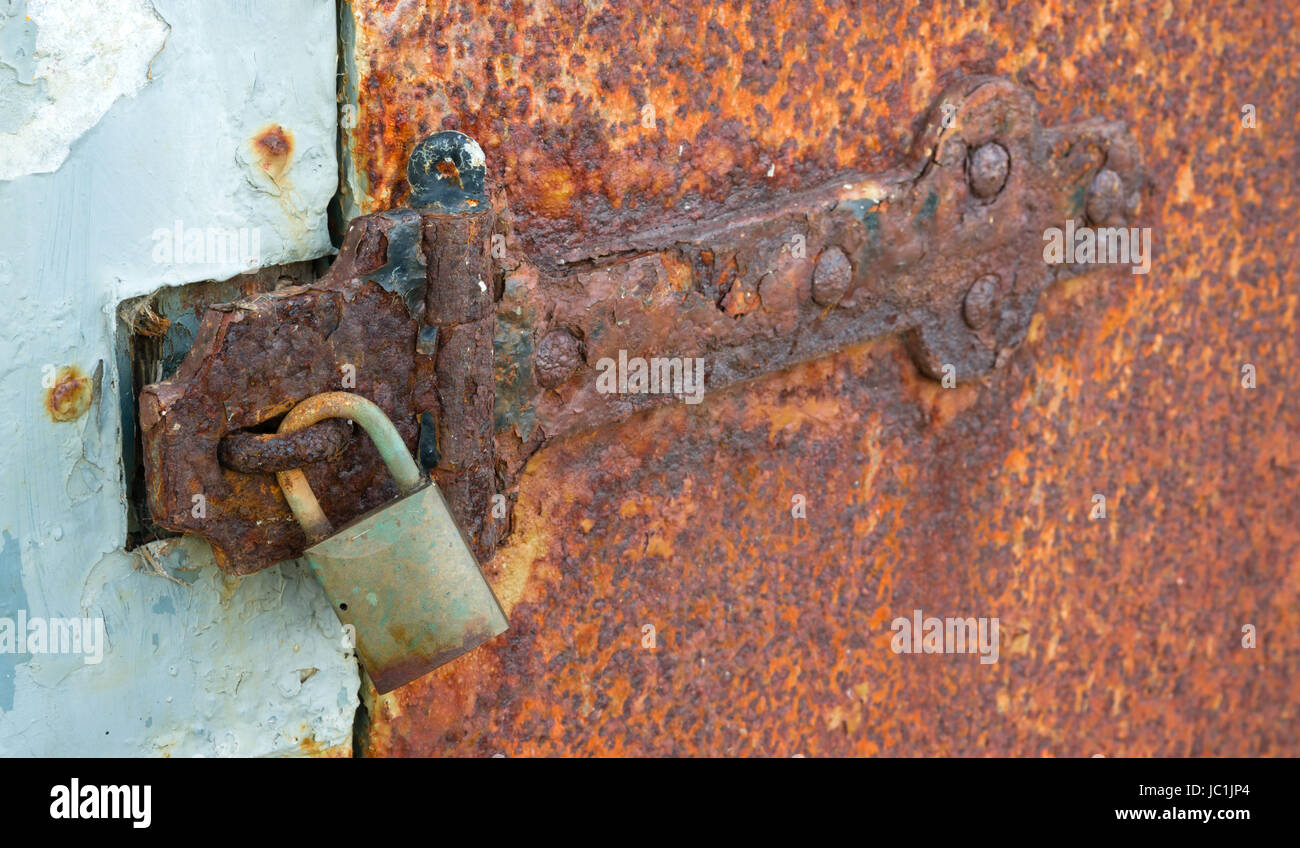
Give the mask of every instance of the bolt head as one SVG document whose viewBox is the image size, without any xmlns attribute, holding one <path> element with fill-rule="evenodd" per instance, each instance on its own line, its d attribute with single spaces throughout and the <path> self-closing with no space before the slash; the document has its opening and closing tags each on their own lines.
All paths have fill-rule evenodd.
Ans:
<svg viewBox="0 0 1300 848">
<path fill-rule="evenodd" d="M 954 139 L 949 139 L 944 142 L 941 148 L 939 159 L 940 164 L 946 167 L 955 167 L 961 164 L 967 154 L 967 149 L 965 144 L 958 140 Z"/>
<path fill-rule="evenodd" d="M 837 304 L 850 289 L 852 282 L 852 269 L 850 261 L 842 249 L 835 247 L 828 247 L 819 254 L 813 273 L 812 290 L 813 300 L 820 305 L 829 306 Z"/>
<path fill-rule="evenodd" d="M 996 313 L 1000 280 L 997 275 L 991 274 L 979 277 L 970 287 L 965 297 L 963 313 L 967 325 L 972 329 L 978 331 L 988 328 L 992 324 Z"/>
<path fill-rule="evenodd" d="M 1123 183 L 1118 174 L 1109 169 L 1102 169 L 1093 179 L 1088 192 L 1086 204 L 1087 219 L 1094 225 L 1106 225 L 1120 222 L 1125 201 Z"/>
<path fill-rule="evenodd" d="M 566 329 L 556 329 L 546 334 L 538 345 L 535 356 L 535 372 L 539 384 L 546 388 L 556 388 L 568 380 L 585 361 L 585 357 L 582 343 Z"/>
<path fill-rule="evenodd" d="M 979 198 L 987 199 L 996 196 L 1005 185 L 1009 171 L 1009 154 L 1003 146 L 996 142 L 989 142 L 974 150 L 971 154 L 969 162 L 968 177 L 972 193 Z"/>
</svg>

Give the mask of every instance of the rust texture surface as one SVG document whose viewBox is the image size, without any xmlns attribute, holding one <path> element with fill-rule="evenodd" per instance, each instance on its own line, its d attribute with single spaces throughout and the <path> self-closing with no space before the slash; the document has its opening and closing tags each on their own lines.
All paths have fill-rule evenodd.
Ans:
<svg viewBox="0 0 1300 848">
<path fill-rule="evenodd" d="M 1033 92 L 1043 126 L 1064 126 L 1096 114 L 1128 124 L 1148 173 L 1137 222 L 1154 234 L 1150 274 L 1105 267 L 1047 289 L 1018 349 L 995 372 L 948 390 L 919 371 L 901 334 L 593 430 L 555 439 L 534 454 L 514 424 L 497 432 L 498 452 L 519 470 L 510 537 L 485 568 L 512 622 L 512 632 L 399 691 L 371 700 L 362 745 L 375 754 L 1297 754 L 1300 677 L 1300 448 L 1297 238 L 1300 84 L 1294 7 L 1275 1 L 1244 10 L 1184 2 L 992 6 L 786 3 L 506 4 L 352 1 L 351 66 L 359 120 L 347 141 L 366 212 L 403 201 L 406 158 L 415 139 L 444 128 L 462 129 L 483 144 L 515 250 L 502 265 L 570 279 L 622 254 L 645 231 L 709 220 L 903 160 L 925 126 L 914 121 L 955 78 L 996 73 Z M 890 648 L 892 618 L 927 615 L 1000 618 L 1001 659 L 985 666 L 973 655 L 897 655 Z M 590 356 L 587 339 L 546 341 L 540 388 L 563 386 L 563 363 Z M 811 292 L 834 301 L 853 270 L 829 258 Z M 991 283 L 974 282 L 960 314 L 977 325 L 988 318 Z M 996 182 L 997 161 L 976 162 L 980 186 Z M 1257 647 L 1242 647 L 1244 625 L 1256 627 Z M 681 276 L 693 288 L 701 274 L 684 261 Z"/>
<path fill-rule="evenodd" d="M 844 175 L 828 185 L 690 226 L 657 228 L 629 237 L 619 255 L 547 273 L 521 255 L 518 241 L 496 231 L 497 216 L 486 193 L 484 153 L 474 141 L 454 130 L 433 134 L 415 146 L 407 168 L 414 206 L 359 217 L 351 223 L 340 259 L 317 287 L 280 291 L 211 310 L 179 374 L 144 392 L 144 433 L 152 507 L 160 524 L 201 533 L 213 541 L 225 570 L 241 574 L 302 553 L 267 473 L 322 463 L 340 457 L 334 510 L 370 507 L 373 493 L 355 486 L 373 477 L 374 457 L 347 454 L 350 432 L 323 424 L 293 434 L 256 433 L 303 387 L 335 373 L 355 387 L 358 368 L 373 372 L 366 390 L 420 424 L 420 452 L 481 560 L 491 556 L 506 516 L 487 509 L 501 487 L 511 491 L 525 460 L 548 439 L 614 421 L 677 398 L 698 404 L 706 382 L 714 391 L 871 338 L 900 333 L 925 374 L 954 382 L 976 378 L 1003 363 L 1023 338 L 1044 286 L 1082 272 L 1076 263 L 1046 264 L 1040 257 L 1040 234 L 1059 222 L 1113 226 L 1128 239 L 1144 183 L 1136 142 L 1121 123 L 1096 118 L 1059 128 L 1042 128 L 1031 95 L 1007 79 L 976 74 L 954 80 L 935 100 L 904 164 L 876 176 Z M 650 362 L 649 394 L 610 390 L 628 379 L 610 374 L 630 358 Z M 252 477 L 231 476 L 211 462 L 211 435 L 219 436 L 220 466 Z M 372 350 L 362 351 L 356 327 L 374 331 Z M 387 299 L 356 296 L 362 291 L 390 291 Z M 506 436 L 497 464 L 496 431 Z M 186 502 L 202 500 L 186 519 Z M 498 283 L 496 253 L 506 270 Z"/>
</svg>

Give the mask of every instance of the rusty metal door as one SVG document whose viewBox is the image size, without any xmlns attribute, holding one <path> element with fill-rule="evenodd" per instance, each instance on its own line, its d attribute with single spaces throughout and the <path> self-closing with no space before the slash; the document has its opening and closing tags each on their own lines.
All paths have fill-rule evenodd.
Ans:
<svg viewBox="0 0 1300 848">
<path fill-rule="evenodd" d="M 1297 754 L 1300 423 L 1293 398 L 1300 385 L 1296 212 L 1298 61 L 1294 5 L 1268 2 L 1255 9 L 1189 2 L 983 5 L 781 2 L 583 4 L 353 1 L 347 10 L 346 81 L 357 121 L 344 138 L 355 211 L 382 210 L 405 199 L 405 154 L 424 133 L 457 128 L 481 143 L 510 222 L 502 316 L 515 286 L 581 286 L 563 304 L 608 284 L 649 300 L 674 287 L 719 295 L 729 268 L 664 261 L 648 272 L 641 236 L 658 228 L 703 229 L 830 182 L 849 182 L 905 163 L 928 110 L 951 82 L 982 73 L 1003 77 L 1028 94 L 1046 128 L 1094 117 L 1125 123 L 1143 158 L 1136 221 L 1154 236 L 1150 273 L 1104 266 L 1045 289 L 1020 345 L 995 370 L 950 389 L 917 368 L 900 333 L 778 371 L 746 383 L 561 438 L 527 436 L 509 416 L 495 438 L 521 464 L 511 531 L 487 568 L 512 617 L 512 635 L 371 706 L 363 739 L 367 754 Z M 918 608 L 933 615 L 1001 618 L 1001 659 L 894 654 L 889 622 Z M 819 329 L 793 325 L 792 306 L 758 288 L 756 305 L 723 295 L 718 322 L 782 322 L 790 344 Z M 674 338 L 665 324 L 690 319 L 652 306 L 612 313 L 645 337 Z M 776 268 L 732 268 L 731 292 Z M 955 249 L 937 237 L 919 250 Z"/>
<path fill-rule="evenodd" d="M 1295 9 L 1281 2 L 1250 10 L 1187 2 L 985 6 L 793 2 L 484 3 L 353 0 L 342 7 L 343 250 L 323 285 L 230 319 L 212 343 L 243 368 L 235 329 L 302 320 L 304 331 L 275 355 L 333 346 L 329 355 L 275 381 L 205 437 L 209 445 L 291 406 L 341 363 L 370 357 L 359 378 L 442 485 L 512 623 L 510 632 L 394 693 L 368 696 L 357 739 L 364 755 L 1296 755 L 1300 524 L 1297 314 L 1297 56 Z M 299 536 L 243 523 L 217 544 L 221 564 L 238 574 L 299 552 Z M 929 620 L 993 623 L 990 651 L 899 644 L 929 631 Z M 357 456 L 327 511 L 371 507 L 386 497 L 373 456 Z M 447 143 L 453 129 L 473 139 L 453 168 L 418 166 L 420 141 Z M 1075 228 L 1123 234 L 1128 258 L 1073 251 Z M 627 373 L 672 359 L 686 379 L 660 391 Z M 248 482 L 229 499 L 274 505 L 273 485 Z M 397 280 L 418 258 L 428 290 Z M 221 370 L 189 375 L 217 397 Z M 1070 255 L 1049 254 L 1063 230 Z M 459 195 L 429 194 L 450 180 Z"/>
</svg>

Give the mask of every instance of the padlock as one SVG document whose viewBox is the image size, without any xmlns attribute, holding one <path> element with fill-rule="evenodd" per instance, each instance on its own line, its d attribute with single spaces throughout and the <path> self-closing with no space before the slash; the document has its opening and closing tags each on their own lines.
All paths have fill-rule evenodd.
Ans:
<svg viewBox="0 0 1300 848">
<path fill-rule="evenodd" d="M 330 526 L 301 469 L 277 472 L 277 478 L 292 511 L 307 535 L 310 547 L 303 553 L 344 625 L 353 625 L 358 656 L 379 693 L 385 693 L 416 679 L 508 629 L 507 619 L 436 484 L 422 475 L 394 425 L 378 406 L 361 396 L 345 392 L 329 392 L 300 401 L 284 418 L 278 432 L 292 432 L 328 418 L 346 417 L 360 425 L 372 439 L 397 484 L 401 497 L 364 514 L 337 531 Z"/>
</svg>

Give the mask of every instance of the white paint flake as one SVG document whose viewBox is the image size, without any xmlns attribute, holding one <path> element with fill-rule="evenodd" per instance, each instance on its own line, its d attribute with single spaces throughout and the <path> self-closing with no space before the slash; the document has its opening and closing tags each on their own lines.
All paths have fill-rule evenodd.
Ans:
<svg viewBox="0 0 1300 848">
<path fill-rule="evenodd" d="M 14 133 L 0 133 L 0 180 L 11 180 L 26 174 L 56 172 L 68 157 L 72 143 L 98 123 L 118 98 L 135 95 L 149 80 L 149 65 L 165 44 L 170 28 L 147 0 L 28 0 L 26 16 L 36 26 L 33 82 L 44 87 L 45 99 Z"/>
</svg>

